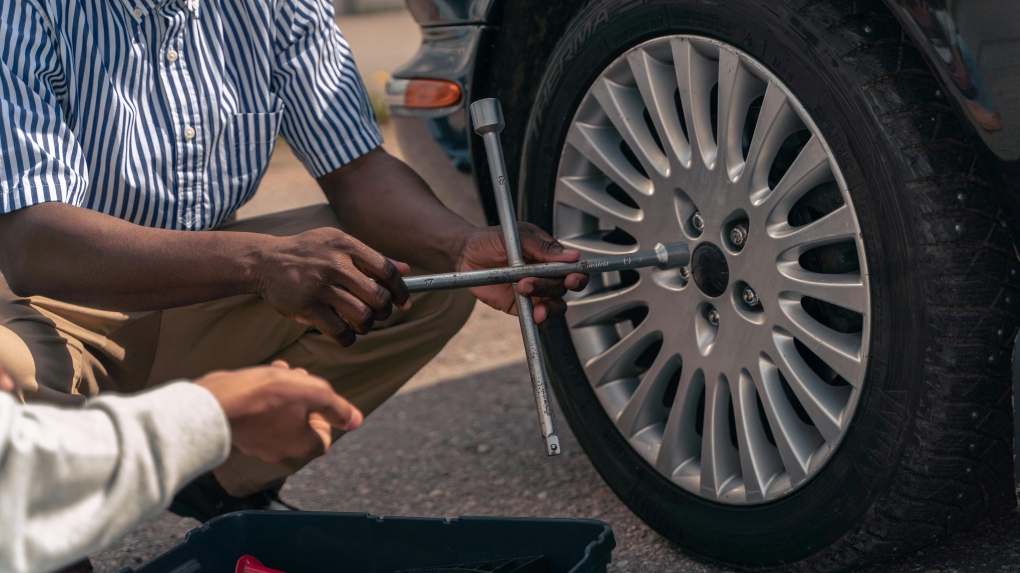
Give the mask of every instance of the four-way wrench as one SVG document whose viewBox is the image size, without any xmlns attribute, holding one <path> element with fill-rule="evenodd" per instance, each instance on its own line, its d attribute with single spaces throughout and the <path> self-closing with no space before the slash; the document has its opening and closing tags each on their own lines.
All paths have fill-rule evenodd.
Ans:
<svg viewBox="0 0 1020 573">
<path fill-rule="evenodd" d="M 506 252 L 511 267 L 454 273 L 410 277 L 404 280 L 411 293 L 479 286 L 513 283 L 527 277 L 562 277 L 575 272 L 587 273 L 606 272 L 654 266 L 665 269 L 686 266 L 690 259 L 689 247 L 683 242 L 657 244 L 654 250 L 604 258 L 583 260 L 573 263 L 550 263 L 526 265 L 523 260 L 512 199 L 499 134 L 505 125 L 498 99 L 484 99 L 475 102 L 469 107 L 475 130 L 483 138 Z M 529 366 L 540 424 L 548 455 L 557 455 L 561 452 L 549 395 L 549 385 L 531 299 L 515 291 L 516 303 Z"/>
</svg>

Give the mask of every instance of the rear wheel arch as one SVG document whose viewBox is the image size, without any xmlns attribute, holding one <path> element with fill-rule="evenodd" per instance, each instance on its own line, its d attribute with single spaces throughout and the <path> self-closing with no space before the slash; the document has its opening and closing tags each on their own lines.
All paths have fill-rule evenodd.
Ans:
<svg viewBox="0 0 1020 573">
<path fill-rule="evenodd" d="M 574 15 L 584 0 L 501 0 L 493 3 L 487 20 L 494 25 L 480 46 L 473 79 L 472 101 L 487 98 L 499 98 L 507 125 L 501 134 L 508 172 L 511 176 L 511 184 L 517 185 L 527 121 L 550 55 Z M 472 159 L 481 200 L 490 223 L 498 224 L 484 148 L 478 138 L 470 138 Z"/>
</svg>

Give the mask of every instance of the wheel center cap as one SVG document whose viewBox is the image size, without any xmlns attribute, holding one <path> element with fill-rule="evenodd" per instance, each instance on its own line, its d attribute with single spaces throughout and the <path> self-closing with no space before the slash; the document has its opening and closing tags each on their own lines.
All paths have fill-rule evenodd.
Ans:
<svg viewBox="0 0 1020 573">
<path fill-rule="evenodd" d="M 695 282 L 703 293 L 711 297 L 717 297 L 723 294 L 728 286 L 729 278 L 728 264 L 724 252 L 712 243 L 704 243 L 695 249 L 691 259 L 691 272 Z"/>
</svg>

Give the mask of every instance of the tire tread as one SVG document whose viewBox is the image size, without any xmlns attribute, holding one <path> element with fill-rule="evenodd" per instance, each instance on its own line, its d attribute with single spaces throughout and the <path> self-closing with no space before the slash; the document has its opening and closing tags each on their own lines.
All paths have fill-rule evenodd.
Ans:
<svg viewBox="0 0 1020 573">
<path fill-rule="evenodd" d="M 1012 394 L 1009 379 L 1010 353 L 1017 326 L 1017 254 L 1003 208 L 983 174 L 982 161 L 948 104 L 939 95 L 938 83 L 898 23 L 888 26 L 891 15 L 881 2 L 816 2 L 801 7 L 801 15 L 831 22 L 826 29 L 846 35 L 845 44 L 864 34 L 874 38 L 845 50 L 841 61 L 855 66 L 867 79 L 859 85 L 890 140 L 897 142 L 909 174 L 902 183 L 917 200 L 921 256 L 932 273 L 923 286 L 928 314 L 939 334 L 932 335 L 925 362 L 925 386 L 910 439 L 889 490 L 879 498 L 858 527 L 830 547 L 794 567 L 802 571 L 827 571 L 858 567 L 876 559 L 897 557 L 938 541 L 955 529 L 1009 499 L 1012 476 Z"/>
</svg>

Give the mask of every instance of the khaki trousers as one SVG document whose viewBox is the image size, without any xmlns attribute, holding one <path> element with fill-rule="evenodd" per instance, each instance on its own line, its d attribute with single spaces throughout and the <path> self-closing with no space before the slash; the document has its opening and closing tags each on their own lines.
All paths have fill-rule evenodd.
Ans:
<svg viewBox="0 0 1020 573">
<path fill-rule="evenodd" d="M 0 281 L 0 361 L 27 400 L 45 400 L 68 404 L 80 403 L 101 391 L 134 392 L 177 378 L 193 379 L 214 370 L 243 368 L 280 359 L 329 380 L 337 391 L 368 415 L 401 387 L 415 373 L 434 357 L 467 320 L 475 299 L 464 290 L 414 294 L 411 310 L 395 312 L 349 348 L 343 348 L 317 331 L 283 317 L 257 296 L 238 296 L 164 311 L 123 313 L 95 310 L 40 297 L 16 298 L 4 281 Z M 298 459 L 272 464 L 233 452 L 228 461 L 214 472 L 218 480 L 232 495 L 245 495 L 278 483 L 311 460 Z M 327 206 L 315 206 L 227 224 L 221 230 L 288 236 L 311 229 L 339 225 Z"/>
</svg>

